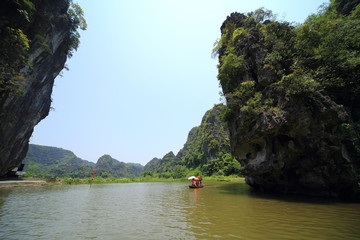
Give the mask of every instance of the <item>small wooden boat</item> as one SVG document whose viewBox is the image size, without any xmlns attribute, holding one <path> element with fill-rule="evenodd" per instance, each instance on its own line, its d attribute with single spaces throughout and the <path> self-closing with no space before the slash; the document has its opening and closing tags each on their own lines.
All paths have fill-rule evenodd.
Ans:
<svg viewBox="0 0 360 240">
<path fill-rule="evenodd" d="M 198 177 L 192 176 L 193 177 L 189 177 L 188 180 L 192 180 L 192 184 L 188 187 L 191 188 L 202 188 L 205 186 L 202 184 L 202 180 L 203 178 L 199 176 Z"/>
</svg>

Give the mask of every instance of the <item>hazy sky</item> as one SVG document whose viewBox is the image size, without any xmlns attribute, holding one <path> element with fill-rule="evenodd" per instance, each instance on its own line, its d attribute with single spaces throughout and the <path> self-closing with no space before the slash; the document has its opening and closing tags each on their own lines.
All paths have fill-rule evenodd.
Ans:
<svg viewBox="0 0 360 240">
<path fill-rule="evenodd" d="M 81 33 L 81 41 L 79 49 L 67 63 L 71 71 L 65 71 L 56 79 L 52 98 L 54 111 L 36 127 L 30 143 L 63 148 L 73 151 L 80 158 L 94 162 L 105 153 L 120 161 L 140 163 L 144 165 L 154 157 L 160 158 L 170 151 L 177 153 L 183 146 L 191 128 L 199 125 L 205 112 L 220 102 L 219 85 L 217 78 L 217 59 L 212 59 L 211 54 L 214 42 L 220 37 L 220 26 L 231 12 L 248 12 L 264 7 L 278 14 L 278 19 L 290 22 L 302 23 L 309 14 L 316 13 L 321 4 L 328 1 L 320 0 L 180 0 L 74 0 L 83 8 L 89 29 Z"/>
</svg>

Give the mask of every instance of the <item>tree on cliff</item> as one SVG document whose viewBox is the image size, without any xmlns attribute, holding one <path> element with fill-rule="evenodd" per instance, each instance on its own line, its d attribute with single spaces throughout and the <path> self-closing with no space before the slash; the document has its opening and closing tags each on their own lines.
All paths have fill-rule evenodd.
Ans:
<svg viewBox="0 0 360 240">
<path fill-rule="evenodd" d="M 44 48 L 51 53 L 51 48 L 45 43 L 46 33 L 46 29 L 41 25 L 46 21 L 50 21 L 51 15 L 41 11 L 39 5 L 43 5 L 50 4 L 42 0 L 23 0 L 19 1 L 7 0 L 2 0 L 0 4 L 0 81 L 0 99 L 4 99 L 7 94 L 16 93 L 21 94 L 21 85 L 25 79 L 19 71 L 28 64 L 28 59 L 29 53 L 33 51 L 40 46 Z M 70 0 L 68 12 L 63 13 L 68 15 L 69 19 L 68 23 L 70 31 L 70 36 L 67 41 L 67 52 L 64 52 L 70 57 L 74 51 L 78 48 L 80 35 L 78 29 L 86 30 L 87 26 L 86 21 L 83 16 L 83 11 L 79 5 L 74 3 Z M 30 28 L 31 25 L 35 25 L 37 27 Z"/>
<path fill-rule="evenodd" d="M 51 96 L 54 80 L 64 67 L 66 61 L 78 47 L 79 37 L 78 29 L 86 29 L 86 23 L 81 8 L 70 0 L 1 0 L 0 5 L 0 153 L 0 176 L 18 165 L 26 155 L 29 139 L 36 124 L 48 115 L 51 104 Z"/>
<path fill-rule="evenodd" d="M 247 175 L 247 182 L 254 187 L 265 190 L 333 195 L 341 195 L 352 194 L 357 187 L 359 172 L 355 173 L 354 169 L 359 169 L 360 161 L 360 112 L 358 105 L 360 98 L 360 5 L 360 1 L 331 0 L 330 4 L 322 6 L 318 14 L 311 15 L 302 25 L 294 26 L 286 22 L 277 22 L 271 11 L 260 9 L 247 14 L 231 13 L 221 27 L 221 37 L 213 50 L 219 55 L 218 75 L 227 103 L 223 116 L 229 125 L 232 149 L 236 157 L 243 165 L 243 173 Z"/>
</svg>

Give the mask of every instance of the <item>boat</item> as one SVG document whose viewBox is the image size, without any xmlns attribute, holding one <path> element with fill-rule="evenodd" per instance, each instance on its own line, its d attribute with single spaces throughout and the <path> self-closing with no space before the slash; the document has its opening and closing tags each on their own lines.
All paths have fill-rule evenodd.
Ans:
<svg viewBox="0 0 360 240">
<path fill-rule="evenodd" d="M 26 173 L 25 170 L 25 164 L 21 163 L 18 167 L 16 167 L 11 170 L 9 170 L 5 176 L 8 178 L 18 178 L 22 176 Z"/>
<path fill-rule="evenodd" d="M 188 180 L 192 180 L 192 185 L 189 185 L 189 188 L 203 188 L 204 186 L 201 181 L 202 181 L 203 178 L 199 176 L 198 177 L 192 176 L 193 177 L 189 177 Z"/>
</svg>

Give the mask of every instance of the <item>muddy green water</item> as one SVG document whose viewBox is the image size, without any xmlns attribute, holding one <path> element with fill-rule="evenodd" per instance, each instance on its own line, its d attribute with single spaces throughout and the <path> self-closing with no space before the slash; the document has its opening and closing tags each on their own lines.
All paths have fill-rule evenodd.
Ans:
<svg viewBox="0 0 360 240">
<path fill-rule="evenodd" d="M 189 189 L 186 183 L 131 183 L 129 184 L 115 184 L 93 185 L 55 186 L 0 189 L 0 239 L 185 239 L 213 239 L 278 240 L 286 239 L 307 240 L 345 240 L 360 239 L 360 204 L 306 198 L 302 199 L 286 198 L 255 194 L 243 183 L 208 183 L 203 189 Z"/>
</svg>

